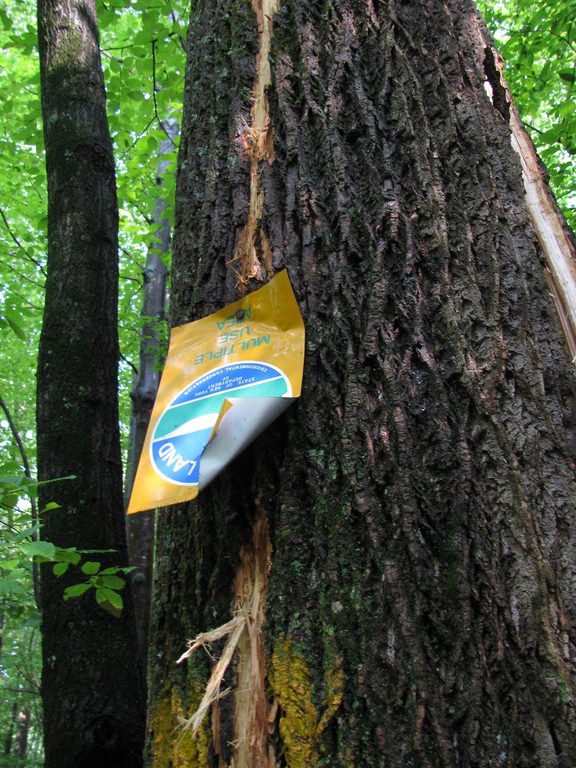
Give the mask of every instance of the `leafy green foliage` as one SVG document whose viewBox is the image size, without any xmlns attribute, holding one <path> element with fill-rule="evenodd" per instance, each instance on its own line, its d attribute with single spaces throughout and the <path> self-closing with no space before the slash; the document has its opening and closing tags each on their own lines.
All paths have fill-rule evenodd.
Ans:
<svg viewBox="0 0 576 768">
<path fill-rule="evenodd" d="M 511 3 L 500 0 L 478 0 L 477 4 L 494 36 L 498 48 L 506 63 L 505 75 L 521 116 L 549 173 L 551 186 L 570 226 L 576 230 L 576 26 L 573 3 L 550 0 L 515 0 Z"/>
<path fill-rule="evenodd" d="M 86 561 L 81 567 L 82 573 L 89 577 L 86 581 L 67 587 L 64 591 L 64 600 L 69 600 L 83 595 L 90 590 L 95 590 L 95 598 L 98 604 L 104 609 L 116 616 L 121 614 L 123 607 L 123 600 L 120 592 L 126 585 L 126 580 L 118 574 L 127 574 L 135 569 L 131 567 L 112 567 L 101 569 L 101 563 L 97 561 Z M 55 573 L 57 568 L 59 564 L 55 568 Z"/>
<path fill-rule="evenodd" d="M 0 703 L 0 727 L 3 738 L 13 727 L 13 706 L 29 708 L 32 712 L 29 748 L 30 766 L 39 766 L 41 757 L 41 727 L 39 677 L 40 641 L 38 612 L 34 599 L 32 558 L 40 554 L 52 554 L 52 548 L 35 548 L 36 543 L 32 538 L 35 528 L 31 513 L 29 499 L 26 494 L 32 482 L 19 470 L 18 462 L 10 460 L 0 466 Z M 4 765 L 17 766 L 13 755 Z"/>
<path fill-rule="evenodd" d="M 168 139 L 162 122 L 169 118 L 180 119 L 182 107 L 186 32 L 190 2 L 158 0 L 123 0 L 114 4 L 98 2 L 104 73 L 107 86 L 109 123 L 116 150 L 117 176 L 120 219 L 120 262 L 121 290 L 119 307 L 121 352 L 120 375 L 121 398 L 120 403 L 122 436 L 125 444 L 128 436 L 130 401 L 129 396 L 134 368 L 137 364 L 143 323 L 140 312 L 147 249 L 153 246 L 157 238 L 152 216 L 160 200 L 169 219 L 173 214 L 177 144 L 175 140 L 167 158 L 170 164 L 160 188 L 156 176 L 160 143 Z"/>
<path fill-rule="evenodd" d="M 22 474 L 17 461 L 11 460 L 0 467 L 0 699 L 0 728 L 5 735 L 15 725 L 12 721 L 13 706 L 31 710 L 31 728 L 27 762 L 17 763 L 12 755 L 5 765 L 39 766 L 42 754 L 39 672 L 40 662 L 40 619 L 34 597 L 34 563 L 52 563 L 55 575 L 77 578 L 78 582 L 63 589 L 63 599 L 72 599 L 89 591 L 101 608 L 117 616 L 121 614 L 123 603 L 120 592 L 125 586 L 124 575 L 133 569 L 116 567 L 102 568 L 100 562 L 83 557 L 98 555 L 100 551 L 78 550 L 74 547 L 60 547 L 37 538 L 38 528 L 31 513 L 31 501 L 37 496 L 37 483 Z M 55 509 L 60 505 L 54 502 L 46 506 Z"/>
<path fill-rule="evenodd" d="M 156 181 L 157 149 L 165 135 L 160 120 L 170 116 L 179 118 L 183 91 L 184 53 L 183 47 L 189 4 L 180 0 L 115 0 L 98 4 L 110 126 L 116 150 L 120 215 L 120 399 L 122 435 L 127 439 L 133 365 L 137 364 L 142 323 L 140 310 L 146 249 L 154 242 L 153 211 L 159 193 Z M 46 188 L 34 4 L 3 0 L 0 4 L 0 83 L 3 95 L 0 106 L 0 393 L 9 408 L 26 449 L 32 476 L 35 470 L 34 428 L 36 355 L 42 315 L 47 239 Z M 78 600 L 81 593 L 115 615 L 121 613 L 125 571 L 101 568 L 94 555 L 82 564 L 82 557 L 91 555 L 37 540 L 30 499 L 36 497 L 36 484 L 25 475 L 18 448 L 0 412 L 0 620 L 3 642 L 0 661 L 0 731 L 4 737 L 10 727 L 13 701 L 32 710 L 28 765 L 41 765 L 41 723 L 39 691 L 39 619 L 33 589 L 33 562 L 51 562 L 55 574 L 67 578 L 66 598 Z M 162 188 L 170 216 L 177 146 L 173 146 L 172 165 Z M 16 765 L 12 755 L 7 764 Z M 50 508 L 59 507 L 56 498 Z"/>
</svg>

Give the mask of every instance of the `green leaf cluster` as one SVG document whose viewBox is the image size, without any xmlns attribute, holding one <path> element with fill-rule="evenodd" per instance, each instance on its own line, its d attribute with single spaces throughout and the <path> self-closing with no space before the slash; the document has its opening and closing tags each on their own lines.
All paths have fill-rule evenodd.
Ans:
<svg viewBox="0 0 576 768">
<path fill-rule="evenodd" d="M 99 2 L 98 7 L 110 129 L 115 144 L 120 221 L 120 297 L 119 310 L 121 358 L 120 367 L 120 410 L 123 441 L 127 443 L 130 406 L 129 396 L 134 370 L 137 365 L 144 318 L 140 317 L 141 301 L 147 251 L 159 241 L 153 217 L 154 210 L 161 206 L 166 217 L 172 222 L 178 140 L 170 141 L 164 128 L 164 120 L 171 119 L 181 120 L 185 58 L 185 42 L 190 4 L 181 0 L 117 0 L 114 4 Z M 160 150 L 168 165 L 160 186 L 157 182 L 157 169 Z"/>
<path fill-rule="evenodd" d="M 36 530 L 31 512 L 29 491 L 35 492 L 35 484 L 26 477 L 15 460 L 9 460 L 0 465 L 0 730 L 4 736 L 12 726 L 13 705 L 26 708 L 32 712 L 28 754 L 30 766 L 39 766 L 42 755 L 41 713 L 39 680 L 40 676 L 40 620 L 34 598 L 32 561 L 34 557 L 52 554 L 52 545 L 33 540 Z M 12 755 L 5 764 L 17 766 Z"/>
<path fill-rule="evenodd" d="M 85 561 L 81 567 L 81 572 L 89 578 L 84 581 L 67 587 L 64 591 L 64 600 L 80 597 L 90 590 L 95 590 L 95 598 L 98 604 L 105 610 L 117 617 L 121 614 L 123 607 L 123 599 L 120 593 L 126 585 L 126 581 L 120 574 L 127 574 L 134 570 L 134 567 L 110 567 L 102 569 L 100 561 Z M 58 563 L 54 568 L 54 574 L 61 576 L 68 570 L 68 563 Z"/>
<path fill-rule="evenodd" d="M 122 436 L 127 441 L 133 366 L 137 365 L 143 323 L 140 312 L 146 250 L 156 242 L 152 214 L 159 196 L 156 174 L 159 145 L 166 137 L 161 121 L 170 116 L 179 119 L 182 105 L 185 38 L 189 6 L 180 0 L 115 0 L 97 3 L 111 134 L 115 145 L 120 213 L 120 399 Z M 27 452 L 31 473 L 35 473 L 34 425 L 36 356 L 42 316 L 47 244 L 47 207 L 35 10 L 34 4 L 3 0 L 0 4 L 0 217 L 0 389 Z M 83 553 L 34 539 L 38 533 L 32 518 L 31 499 L 36 498 L 36 483 L 26 477 L 19 450 L 0 412 L 0 621 L 3 641 L 0 662 L 0 732 L 8 732 L 12 702 L 16 699 L 33 709 L 29 754 L 31 766 L 41 764 L 41 737 L 38 686 L 40 660 L 38 618 L 33 589 L 33 562 L 51 562 L 56 575 L 67 576 L 67 598 L 75 598 L 75 587 L 116 615 L 122 610 L 123 570 L 97 567 L 94 558 L 82 564 Z M 171 217 L 177 144 L 169 152 L 171 165 L 161 191 L 167 216 Z M 78 585 L 70 584 L 71 568 L 78 571 Z"/>
</svg>

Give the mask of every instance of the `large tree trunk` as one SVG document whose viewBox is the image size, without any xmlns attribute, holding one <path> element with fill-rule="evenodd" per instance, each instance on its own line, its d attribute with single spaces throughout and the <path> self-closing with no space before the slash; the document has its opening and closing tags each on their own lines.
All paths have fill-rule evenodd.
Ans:
<svg viewBox="0 0 576 768">
<path fill-rule="evenodd" d="M 44 319 L 38 362 L 38 472 L 43 481 L 72 475 L 76 478 L 40 487 L 41 508 L 53 500 L 62 506 L 44 514 L 42 535 L 59 546 L 111 550 L 115 553 L 87 556 L 110 565 L 126 565 L 126 555 L 117 400 L 117 207 L 113 158 L 106 117 L 94 0 L 40 0 L 38 7 L 43 113 L 48 181 L 48 273 Z M 43 695 L 47 768 L 131 768 L 140 765 L 144 710 L 144 685 L 138 658 L 132 603 L 125 589 L 125 612 L 118 619 L 95 604 L 94 591 L 65 603 L 63 597 L 64 586 L 87 578 L 77 570 L 63 578 L 54 577 L 50 566 L 44 566 L 42 574 Z"/>
<path fill-rule="evenodd" d="M 286 265 L 308 329 L 302 399 L 193 503 L 164 511 L 159 520 L 149 747 L 154 768 L 182 765 L 252 767 L 510 766 L 560 768 L 576 763 L 575 683 L 576 553 L 574 458 L 576 431 L 574 376 L 546 280 L 542 254 L 527 215 L 519 161 L 511 145 L 509 125 L 485 92 L 486 33 L 467 0 L 323 2 L 223 0 L 196 4 L 192 15 L 174 245 L 172 321 L 179 325 L 212 311 Z M 177 717 L 198 707 L 213 662 L 200 650 L 183 666 L 173 666 L 187 638 L 228 623 L 234 610 L 247 626 L 221 686 L 233 691 L 213 705 L 195 740 L 174 734 Z M 271 24 L 271 73 L 265 69 Z M 217 658 L 229 636 L 212 648 Z"/>
</svg>

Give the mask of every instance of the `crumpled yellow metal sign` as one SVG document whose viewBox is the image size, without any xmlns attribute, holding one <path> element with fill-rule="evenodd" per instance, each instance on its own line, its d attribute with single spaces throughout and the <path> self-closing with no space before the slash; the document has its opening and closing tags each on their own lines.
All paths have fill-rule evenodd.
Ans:
<svg viewBox="0 0 576 768">
<path fill-rule="evenodd" d="M 142 452 L 128 508 L 129 514 L 190 500 L 248 445 L 300 395 L 304 357 L 304 326 L 287 273 L 283 271 L 262 288 L 200 320 L 172 329 L 168 354 Z"/>
</svg>

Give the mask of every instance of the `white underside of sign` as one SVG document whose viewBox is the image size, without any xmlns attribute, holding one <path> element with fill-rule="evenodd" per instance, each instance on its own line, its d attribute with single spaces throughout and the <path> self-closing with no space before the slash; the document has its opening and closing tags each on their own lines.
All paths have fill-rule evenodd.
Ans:
<svg viewBox="0 0 576 768">
<path fill-rule="evenodd" d="M 235 458 L 249 445 L 294 402 L 296 398 L 278 397 L 272 398 L 231 398 L 232 407 L 225 413 L 214 435 L 208 443 L 200 460 L 200 466 L 199 485 L 202 490 Z"/>
</svg>

